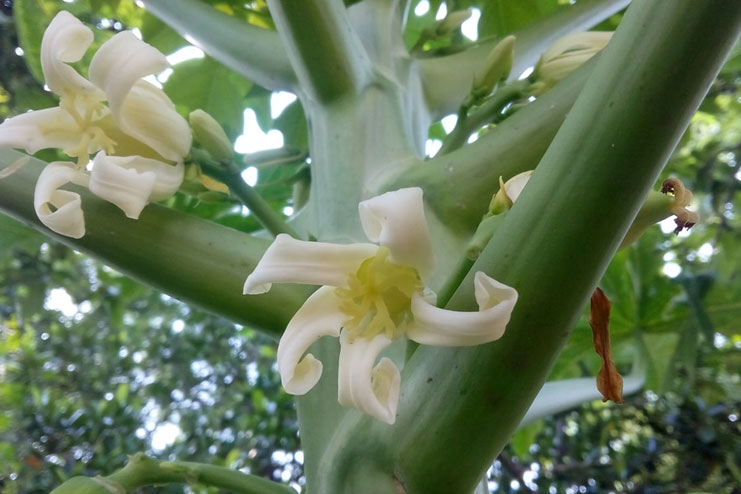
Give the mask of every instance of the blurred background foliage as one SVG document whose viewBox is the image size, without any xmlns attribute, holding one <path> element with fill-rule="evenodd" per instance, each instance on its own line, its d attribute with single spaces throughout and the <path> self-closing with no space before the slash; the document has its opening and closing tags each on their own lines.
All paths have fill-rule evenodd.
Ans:
<svg viewBox="0 0 741 494">
<path fill-rule="evenodd" d="M 109 473 L 123 465 L 128 455 L 142 450 L 156 457 L 209 462 L 273 478 L 301 489 L 301 455 L 293 400 L 281 390 L 274 359 L 276 342 L 251 330 L 193 308 L 135 282 L 2 216 L 0 225 L 0 494 L 46 493 L 68 476 Z M 594 402 L 522 428 L 488 472 L 491 492 L 603 493 L 608 492 L 659 494 L 692 492 L 741 493 L 741 379 L 741 200 L 741 49 L 736 48 L 717 79 L 664 173 L 679 177 L 694 191 L 701 222 L 688 233 L 672 236 L 672 220 L 649 230 L 639 242 L 617 254 L 600 285 L 613 302 L 611 325 L 614 358 L 623 374 L 628 374 L 638 353 L 647 368 L 646 391 L 627 398 L 624 406 Z M 306 124 L 300 104 L 284 94 L 282 100 L 206 55 L 182 61 L 158 78 L 183 115 L 201 107 L 219 119 L 232 139 L 255 143 L 276 130 L 282 133 L 282 149 L 244 152 L 244 170 L 275 209 L 290 217 L 303 203 L 310 178 Z M 95 28 L 97 45 L 122 29 L 137 28 L 144 39 L 169 55 L 189 46 L 178 34 L 129 0 L 0 0 L 0 118 L 56 104 L 52 94 L 44 90 L 38 57 L 42 32 L 57 10 L 67 9 Z M 470 25 L 478 25 L 478 38 L 501 36 L 575 2 L 556 0 L 424 0 L 412 3 L 404 40 L 418 57 L 452 53 L 472 44 Z M 249 233 L 260 227 L 244 208 L 225 194 L 208 190 L 192 178 L 169 205 Z M 595 376 L 601 364 L 591 345 L 591 330 L 583 317 L 553 370 L 551 380 Z M 208 0 L 216 9 L 263 28 L 274 28 L 264 1 Z M 467 36 L 461 31 L 435 33 L 435 20 L 462 8 L 474 8 Z M 145 492 L 207 492 L 200 487 L 169 486 Z M 431 142 L 445 136 L 444 126 L 438 123 L 430 129 Z M 621 18 L 618 14 L 599 27 L 613 30 Z M 55 151 L 42 151 L 40 158 L 56 160 Z"/>
</svg>

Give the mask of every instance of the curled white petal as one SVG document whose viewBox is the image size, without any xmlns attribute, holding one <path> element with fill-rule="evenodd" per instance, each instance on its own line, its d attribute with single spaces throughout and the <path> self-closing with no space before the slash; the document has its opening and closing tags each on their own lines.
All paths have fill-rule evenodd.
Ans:
<svg viewBox="0 0 741 494">
<path fill-rule="evenodd" d="M 169 66 L 165 56 L 153 47 L 135 37 L 132 32 L 126 31 L 117 34 L 101 46 L 91 61 L 89 73 L 92 82 L 104 90 L 112 113 L 122 131 L 149 146 L 165 158 L 172 161 L 180 161 L 188 153 L 192 139 L 190 129 L 186 121 L 176 112 L 172 103 L 162 90 L 140 79 L 148 75 L 160 72 Z"/>
<path fill-rule="evenodd" d="M 100 152 L 95 156 L 90 182 L 90 190 L 96 195 L 112 203 L 124 211 L 127 217 L 136 219 L 148 202 L 153 190 L 157 175 L 151 171 L 145 171 L 141 172 L 128 166 L 136 157 L 117 157 L 107 156 L 104 152 Z"/>
<path fill-rule="evenodd" d="M 476 300 L 479 306 L 479 312 L 461 312 L 442 309 L 430 304 L 417 294 L 413 297 L 411 310 L 415 320 L 406 328 L 408 338 L 422 344 L 438 346 L 467 346 L 481 344 L 496 340 L 502 336 L 508 323 L 518 297 L 516 290 L 493 279 L 482 272 L 477 272 L 474 279 Z"/>
<path fill-rule="evenodd" d="M 36 184 L 34 195 L 34 207 L 39 220 L 51 230 L 59 234 L 74 238 L 82 238 L 85 234 L 84 216 L 81 207 L 81 200 L 79 194 L 58 188 L 68 183 L 74 183 L 80 185 L 87 185 L 87 176 L 83 173 L 74 168 L 72 164 L 64 162 L 54 162 L 47 165 L 40 175 Z M 56 209 L 51 209 L 50 205 Z"/>
<path fill-rule="evenodd" d="M 345 245 L 297 240 L 286 234 L 279 234 L 244 283 L 244 294 L 259 294 L 267 292 L 273 283 L 294 283 L 314 285 L 345 286 L 349 275 L 357 270 L 362 261 L 374 255 L 378 249 L 377 245 L 357 243 Z"/>
<path fill-rule="evenodd" d="M 93 41 L 93 32 L 70 13 L 65 11 L 60 11 L 54 18 L 44 33 L 41 45 L 41 64 L 46 84 L 55 94 L 64 95 L 83 92 L 101 98 L 103 94 L 99 90 L 67 64 L 79 61 Z"/>
<path fill-rule="evenodd" d="M 398 263 L 414 267 L 422 274 L 428 271 L 434 262 L 434 258 L 424 211 L 421 188 L 413 187 L 385 193 L 360 203 L 359 208 L 360 219 L 366 236 L 372 241 L 389 248 L 393 260 Z"/>
<path fill-rule="evenodd" d="M 375 365 L 376 359 L 382 350 L 388 346 L 392 341 L 383 334 L 375 336 L 371 341 L 361 337 L 352 340 L 347 332 L 343 331 L 340 335 L 340 341 L 341 347 L 339 361 L 338 378 L 338 400 L 341 405 L 356 408 L 386 423 L 391 424 L 395 422 L 400 390 L 400 372 L 394 363 L 388 358 L 383 358 Z"/>
<path fill-rule="evenodd" d="M 529 181 L 531 177 L 535 170 L 530 170 L 516 175 L 510 179 L 505 183 L 505 191 L 510 200 L 514 203 L 518 198 L 522 191 L 525 187 Z"/>
<path fill-rule="evenodd" d="M 46 148 L 57 148 L 66 149 L 76 146 L 80 140 L 80 133 L 72 117 L 64 110 L 58 107 L 24 113 L 5 120 L 0 126 L 0 148 L 20 148 L 31 154 Z"/>
<path fill-rule="evenodd" d="M 283 387 L 289 394 L 302 395 L 308 392 L 318 381 L 321 376 L 323 365 L 311 354 L 302 357 L 309 347 L 322 336 L 338 336 L 343 322 L 347 317 L 339 308 L 339 301 L 335 295 L 333 287 L 322 287 L 309 297 L 303 305 L 292 318 L 280 340 L 277 353 L 277 363 Z"/>
</svg>

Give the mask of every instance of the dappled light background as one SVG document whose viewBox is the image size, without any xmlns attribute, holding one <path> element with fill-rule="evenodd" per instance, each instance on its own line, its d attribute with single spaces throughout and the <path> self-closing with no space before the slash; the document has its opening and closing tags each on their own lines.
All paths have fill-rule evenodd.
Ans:
<svg viewBox="0 0 741 494">
<path fill-rule="evenodd" d="M 208 462 L 279 480 L 300 491 L 304 482 L 294 400 L 282 391 L 275 365 L 276 341 L 147 288 L 2 216 L 0 220 L 0 494 L 45 494 L 69 476 L 109 473 L 124 465 L 127 456 L 141 450 L 155 457 Z M 624 375 L 630 372 L 638 356 L 647 371 L 646 391 L 627 398 L 624 406 L 594 402 L 522 428 L 487 473 L 490 492 L 607 493 L 678 493 L 693 490 L 732 494 L 741 493 L 741 384 L 738 371 L 741 364 L 741 50 L 736 50 L 702 106 L 664 174 L 680 177 L 694 192 L 701 223 L 675 237 L 673 219 L 652 228 L 638 243 L 617 255 L 600 285 L 613 302 L 611 326 L 615 361 Z M 293 93 L 271 93 L 214 61 L 132 2 L 36 0 L 45 17 L 65 7 L 96 28 L 96 47 L 115 32 L 129 28 L 167 54 L 172 68 L 148 79 L 166 90 L 183 115 L 202 107 L 223 124 L 238 153 L 245 154 L 242 175 L 285 218 L 301 214 L 311 170 L 303 110 Z M 456 33 L 421 45 L 429 56 L 525 25 L 535 16 L 552 11 L 568 1 L 531 0 L 521 10 L 506 1 L 424 0 L 412 3 L 405 39 L 411 49 L 425 29 L 452 11 L 471 6 L 472 15 Z M 11 0 L 0 0 L 0 118 L 56 104 L 52 95 L 31 74 L 39 69 L 37 59 L 26 64 L 16 25 L 44 25 L 37 12 L 23 14 Z M 167 205 L 245 232 L 260 228 L 248 209 L 227 196 L 188 183 Z M 586 318 L 582 318 L 553 370 L 551 379 L 595 376 L 600 366 Z M 264 1 L 207 1 L 225 12 L 262 27 L 272 27 Z M 453 114 L 432 125 L 424 152 L 433 157 L 456 124 Z M 168 486 L 144 492 L 212 492 L 196 487 Z M 495 9 L 509 9 L 514 25 L 498 25 Z M 619 14 L 598 28 L 611 31 L 619 21 Z M 55 150 L 37 153 L 48 162 L 58 158 Z M 470 141 L 491 129 L 483 127 Z"/>
</svg>

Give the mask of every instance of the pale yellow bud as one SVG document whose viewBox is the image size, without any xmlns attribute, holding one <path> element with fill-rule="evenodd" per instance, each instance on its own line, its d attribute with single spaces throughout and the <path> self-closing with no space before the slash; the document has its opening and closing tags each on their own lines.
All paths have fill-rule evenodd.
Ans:
<svg viewBox="0 0 741 494">
<path fill-rule="evenodd" d="M 190 113 L 189 118 L 193 133 L 195 138 L 212 157 L 219 161 L 231 160 L 233 156 L 233 145 L 227 136 L 220 124 L 209 114 L 201 109 L 198 109 Z"/>
<path fill-rule="evenodd" d="M 576 32 L 568 35 L 558 40 L 545 51 L 536 65 L 534 72 L 535 81 L 534 94 L 541 94 L 550 88 L 603 49 L 608 43 L 612 36 L 613 32 Z"/>
</svg>

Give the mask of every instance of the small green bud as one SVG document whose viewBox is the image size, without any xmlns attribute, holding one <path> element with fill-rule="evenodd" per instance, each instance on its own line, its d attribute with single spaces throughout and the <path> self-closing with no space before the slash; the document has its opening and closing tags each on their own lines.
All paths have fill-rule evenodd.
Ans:
<svg viewBox="0 0 741 494">
<path fill-rule="evenodd" d="M 190 112 L 189 119 L 193 132 L 195 138 L 212 157 L 219 161 L 231 160 L 233 156 L 233 145 L 220 125 L 211 115 L 200 109 Z"/>
<path fill-rule="evenodd" d="M 533 94 L 541 94 L 550 88 L 603 49 L 608 43 L 612 36 L 613 32 L 576 32 L 559 39 L 544 52 L 535 67 L 533 75 L 535 79 Z"/>
<path fill-rule="evenodd" d="M 500 189 L 493 197 L 490 203 L 488 215 L 496 215 L 509 210 L 517 199 L 529 180 L 534 171 L 530 170 L 519 174 L 511 178 L 505 183 L 501 176 L 499 179 L 500 185 Z"/>
<path fill-rule="evenodd" d="M 460 28 L 463 23 L 471 17 L 472 13 L 468 8 L 464 10 L 460 10 L 449 13 L 446 17 L 438 22 L 435 27 L 435 32 L 439 37 L 453 32 Z"/>
<path fill-rule="evenodd" d="M 487 96 L 493 91 L 497 84 L 506 79 L 511 71 L 514 52 L 515 37 L 510 35 L 501 40 L 490 52 L 482 68 L 474 77 L 472 94 L 475 99 L 481 98 Z"/>
<path fill-rule="evenodd" d="M 125 494 L 125 490 L 118 484 L 107 481 L 99 477 L 94 478 L 77 476 L 69 479 L 49 494 Z"/>
</svg>

